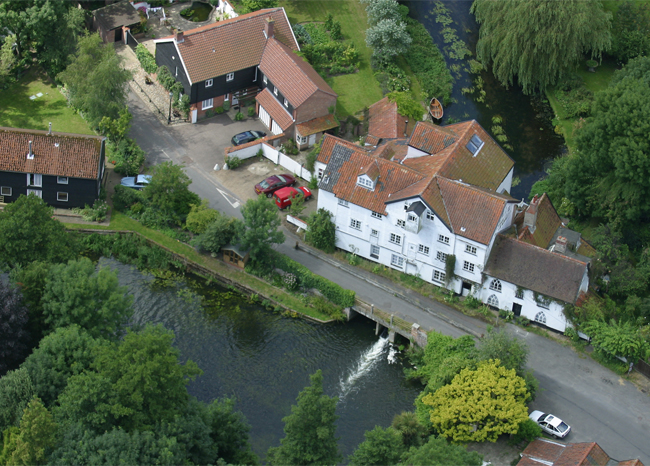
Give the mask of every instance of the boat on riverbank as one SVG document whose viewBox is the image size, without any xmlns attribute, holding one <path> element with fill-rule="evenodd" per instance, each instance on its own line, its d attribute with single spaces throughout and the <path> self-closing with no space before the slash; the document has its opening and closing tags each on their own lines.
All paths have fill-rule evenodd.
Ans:
<svg viewBox="0 0 650 466">
<path fill-rule="evenodd" d="M 429 105 L 429 112 L 433 119 L 438 120 L 440 120 L 443 116 L 443 108 L 441 104 L 438 100 L 437 98 L 432 98 Z"/>
</svg>

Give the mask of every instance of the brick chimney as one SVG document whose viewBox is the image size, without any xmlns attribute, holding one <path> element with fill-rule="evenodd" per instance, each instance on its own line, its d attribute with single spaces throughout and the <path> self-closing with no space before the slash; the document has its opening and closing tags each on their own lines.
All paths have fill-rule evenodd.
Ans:
<svg viewBox="0 0 650 466">
<path fill-rule="evenodd" d="M 264 33 L 266 38 L 273 38 L 274 36 L 274 21 L 272 18 L 268 18 L 265 20 L 264 27 Z"/>
<path fill-rule="evenodd" d="M 560 236 L 558 236 L 555 243 L 554 252 L 556 252 L 562 254 L 566 253 L 567 245 L 568 241 L 566 237 Z"/>
<path fill-rule="evenodd" d="M 177 29 L 174 32 L 174 39 L 176 44 L 184 42 L 184 32 Z"/>
<path fill-rule="evenodd" d="M 529 227 L 531 233 L 534 233 L 536 226 L 537 215 L 539 202 L 540 198 L 536 195 L 531 201 L 531 202 L 525 213 L 523 227 Z"/>
</svg>

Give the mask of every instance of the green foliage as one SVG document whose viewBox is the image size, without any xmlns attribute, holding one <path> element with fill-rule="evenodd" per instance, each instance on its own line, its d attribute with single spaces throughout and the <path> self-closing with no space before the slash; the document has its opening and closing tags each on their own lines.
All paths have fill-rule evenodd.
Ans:
<svg viewBox="0 0 650 466">
<path fill-rule="evenodd" d="M 301 46 L 301 55 L 319 72 L 325 72 L 331 74 L 350 73 L 354 71 L 359 62 L 359 54 L 353 43 L 347 42 L 340 42 L 336 35 L 340 35 L 340 25 L 335 26 L 336 30 L 330 30 L 329 35 L 326 31 L 326 26 L 315 23 L 309 23 L 298 29 L 304 42 Z"/>
<path fill-rule="evenodd" d="M 525 94 L 529 94 L 538 89 L 542 90 L 557 83 L 576 66 L 586 52 L 595 58 L 610 47 L 611 41 L 610 32 L 611 14 L 605 12 L 601 3 L 576 0 L 567 0 L 560 2 L 540 3 L 535 0 L 505 0 L 496 2 L 491 0 L 477 0 L 472 4 L 471 11 L 480 25 L 479 38 L 477 45 L 477 59 L 486 64 L 491 64 L 494 75 L 504 86 L 521 85 Z"/>
<path fill-rule="evenodd" d="M 21 196 L 14 202 L 7 205 L 0 213 L 0 264 L 4 262 L 9 266 L 14 267 L 19 264 L 25 265 L 38 260 L 50 262 L 62 262 L 74 256 L 75 252 L 75 245 L 60 222 L 52 218 L 53 209 L 32 193 L 30 196 Z"/>
<path fill-rule="evenodd" d="M 113 143 L 117 144 L 124 139 L 130 130 L 131 124 L 132 116 L 127 107 L 124 107 L 119 113 L 119 119 L 114 119 L 104 116 L 99 123 L 99 129 L 100 133 L 107 137 Z"/>
<path fill-rule="evenodd" d="M 593 102 L 593 94 L 586 88 L 582 79 L 578 75 L 566 80 L 559 86 L 555 93 L 556 98 L 562 107 L 566 115 L 566 118 L 571 118 L 590 115 Z"/>
<path fill-rule="evenodd" d="M 211 253 L 214 258 L 223 246 L 230 244 L 233 240 L 236 231 L 241 221 L 237 219 L 223 215 L 218 215 L 215 220 L 208 225 L 203 233 L 193 241 L 193 245 L 203 252 Z"/>
<path fill-rule="evenodd" d="M 72 212 L 80 214 L 85 221 L 103 222 L 107 215 L 109 208 L 107 202 L 100 199 L 96 199 L 92 207 L 86 204 L 84 208 L 74 208 Z"/>
<path fill-rule="evenodd" d="M 254 117 L 256 113 L 255 108 L 254 106 L 250 106 L 247 111 L 248 117 L 252 118 L 253 117 Z"/>
<path fill-rule="evenodd" d="M 542 435 L 542 430 L 540 426 L 529 418 L 519 424 L 517 433 L 511 436 L 511 438 L 507 441 L 511 445 L 518 445 L 525 441 L 527 444 Z"/>
<path fill-rule="evenodd" d="M 249 199 L 244 206 L 241 207 L 241 213 L 243 218 L 243 222 L 237 225 L 236 241 L 243 249 L 248 250 L 253 261 L 264 261 L 268 254 L 271 244 L 279 244 L 283 242 L 285 238 L 283 233 L 278 230 L 281 221 L 274 203 L 273 203 L 262 194 L 255 199 Z"/>
<path fill-rule="evenodd" d="M 525 401 L 529 398 L 525 381 L 513 371 L 501 366 L 498 361 L 484 361 L 474 370 L 468 368 L 464 369 L 447 385 L 436 391 L 433 395 L 429 394 L 423 397 L 422 402 L 431 407 L 431 421 L 435 429 L 443 436 L 458 441 L 486 441 L 495 442 L 501 434 L 515 434 L 518 430 L 519 424 L 529 416 Z"/>
<path fill-rule="evenodd" d="M 47 325 L 45 324 L 41 302 L 42 295 L 45 287 L 47 275 L 52 264 L 46 262 L 34 261 L 24 267 L 17 267 L 11 270 L 11 279 L 13 283 L 20 287 L 24 305 L 28 308 L 29 312 L 28 330 L 34 342 L 40 341 L 46 331 Z"/>
<path fill-rule="evenodd" d="M 311 384 L 298 394 L 297 405 L 292 406 L 290 415 L 283 419 L 285 436 L 281 441 L 281 446 L 268 449 L 267 461 L 272 465 L 290 465 L 294 464 L 307 465 L 325 465 L 336 464 L 342 459 L 338 449 L 335 433 L 336 429 L 335 422 L 337 418 L 335 410 L 338 399 L 327 396 L 323 391 L 323 373 L 319 370 L 314 374 L 310 376 Z"/>
<path fill-rule="evenodd" d="M 173 88 L 177 81 L 176 80 L 167 67 L 163 65 L 158 68 L 157 77 L 160 84 L 168 91 L 172 91 Z"/>
<path fill-rule="evenodd" d="M 112 256 L 124 263 L 133 265 L 141 270 L 168 270 L 172 261 L 171 254 L 167 251 L 155 245 L 150 245 L 147 240 L 139 236 L 133 235 L 110 235 L 90 234 L 81 236 L 82 245 L 91 253 L 108 257 Z"/>
<path fill-rule="evenodd" d="M 426 444 L 420 447 L 412 447 L 403 457 L 399 465 L 418 465 L 439 466 L 456 465 L 479 466 L 483 464 L 483 456 L 476 452 L 470 452 L 463 446 L 448 443 L 444 438 L 431 436 Z"/>
<path fill-rule="evenodd" d="M 249 436 L 250 426 L 242 413 L 235 410 L 235 400 L 231 398 L 226 398 L 222 399 L 216 399 L 208 405 L 207 409 L 210 423 L 211 431 L 210 435 L 216 447 L 219 457 L 224 460 L 227 464 L 256 465 L 259 463 L 259 459 L 252 451 L 249 442 Z"/>
<path fill-rule="evenodd" d="M 315 163 L 317 159 L 320 152 L 321 148 L 322 139 L 312 147 L 311 151 L 307 154 L 306 159 L 305 167 L 308 171 L 313 173 L 315 169 Z"/>
<path fill-rule="evenodd" d="M 209 208 L 209 202 L 205 199 L 199 204 L 192 205 L 186 221 L 186 228 L 191 232 L 195 234 L 200 234 L 206 231 L 209 225 L 215 221 L 220 215 L 219 211 Z"/>
<path fill-rule="evenodd" d="M 131 317 L 133 311 L 131 307 L 132 296 L 126 294 L 126 287 L 119 287 L 117 273 L 107 268 L 102 268 L 97 271 L 94 264 L 86 257 L 54 266 L 49 271 L 42 300 L 45 320 L 52 330 L 72 324 L 77 324 L 95 338 L 100 337 L 111 339 L 118 338 L 122 329 Z"/>
<path fill-rule="evenodd" d="M 410 97 L 410 95 L 404 92 L 390 92 L 387 96 L 391 102 L 396 102 L 398 107 L 398 113 L 403 116 L 408 118 L 409 121 L 413 122 L 422 120 L 423 115 L 425 112 L 421 104 Z"/>
<path fill-rule="evenodd" d="M 375 466 L 394 465 L 398 463 L 401 456 L 405 450 L 400 433 L 392 427 L 384 428 L 377 426 L 372 430 L 364 433 L 365 440 L 359 445 L 348 459 L 349 466 Z"/>
<path fill-rule="evenodd" d="M 3 443 L 2 448 L 0 451 L 0 465 L 5 465 L 10 464 L 11 457 L 16 448 L 17 439 L 20 432 L 19 427 L 12 426 L 3 431 Z"/>
<path fill-rule="evenodd" d="M 612 30 L 612 53 L 621 62 L 626 63 L 631 59 L 650 55 L 650 5 L 642 2 L 634 3 L 630 1 L 624 1 L 619 5 L 614 18 Z"/>
<path fill-rule="evenodd" d="M 235 121 L 243 121 L 245 118 L 244 114 L 240 112 L 237 112 L 235 116 Z"/>
<path fill-rule="evenodd" d="M 143 194 L 141 191 L 133 189 L 119 185 L 116 185 L 114 194 L 112 199 L 114 208 L 120 211 L 125 212 L 132 206 L 137 203 L 141 203 L 145 201 Z"/>
<path fill-rule="evenodd" d="M 103 117 L 118 119 L 120 113 L 126 105 L 126 92 L 127 84 L 131 77 L 131 72 L 123 68 L 113 46 L 104 44 L 99 34 L 88 34 L 79 40 L 76 53 L 67 68 L 57 76 L 66 86 L 70 105 L 81 112 L 92 127 L 97 127 Z"/>
<path fill-rule="evenodd" d="M 455 276 L 455 270 L 456 256 L 452 254 L 447 254 L 445 261 L 445 274 L 446 272 L 445 278 L 446 284 L 449 284 Z"/>
<path fill-rule="evenodd" d="M 309 226 L 307 233 L 306 231 L 305 241 L 309 244 L 328 253 L 334 252 L 336 245 L 336 239 L 335 235 L 336 231 L 336 227 L 333 221 L 331 212 L 321 207 L 317 212 L 311 214 L 307 222 Z"/>
<path fill-rule="evenodd" d="M 242 165 L 243 161 L 238 157 L 235 155 L 230 155 L 226 157 L 225 161 L 228 167 L 228 169 L 235 169 Z"/>
<path fill-rule="evenodd" d="M 302 213 L 305 208 L 305 197 L 300 190 L 297 195 L 293 198 L 289 209 L 291 214 L 296 217 L 297 217 Z"/>
<path fill-rule="evenodd" d="M 133 139 L 126 138 L 121 140 L 118 144 L 109 143 L 109 160 L 115 165 L 114 172 L 127 176 L 135 176 L 140 173 L 140 170 L 145 160 L 145 153 Z"/>
<path fill-rule="evenodd" d="M 192 205 L 200 204 L 201 201 L 198 195 L 189 190 L 189 186 L 192 182 L 181 165 L 177 165 L 171 162 L 165 162 L 155 166 L 151 182 L 143 190 L 144 198 L 148 200 L 163 216 L 176 223 L 181 225 L 190 211 Z"/>
<path fill-rule="evenodd" d="M 157 422 L 168 422 L 184 411 L 188 401 L 186 383 L 202 372 L 194 362 L 188 360 L 183 366 L 179 360 L 179 350 L 172 346 L 173 333 L 160 326 L 148 326 L 138 334 L 129 330 L 123 341 L 97 348 L 93 371 L 87 371 L 69 378 L 68 384 L 59 398 L 60 407 L 56 409 L 55 416 L 64 424 L 82 423 L 83 427 L 99 433 L 119 426 L 127 432 L 149 429 Z"/>
<path fill-rule="evenodd" d="M 0 48 L 0 89 L 3 89 L 11 83 L 15 81 L 13 74 L 15 67 L 16 69 L 17 60 L 16 56 L 13 52 L 13 45 L 16 41 L 16 35 L 7 35 L 4 39 Z"/>
<path fill-rule="evenodd" d="M 313 43 L 311 36 L 303 24 L 294 24 L 292 27 L 295 37 L 301 47 L 305 45 L 312 45 Z"/>
<path fill-rule="evenodd" d="M 594 349 L 607 357 L 618 356 L 624 357 L 630 362 L 635 362 L 640 358 L 645 358 L 650 352 L 650 344 L 641 337 L 636 326 L 629 322 L 622 323 L 614 322 L 607 323 L 599 321 L 590 321 L 582 325 L 582 331 L 589 335 Z"/>
<path fill-rule="evenodd" d="M 401 437 L 402 443 L 407 449 L 414 446 L 417 447 L 422 445 L 423 441 L 427 438 L 429 433 L 426 427 L 420 423 L 416 414 L 412 412 L 403 412 L 394 416 L 391 427 L 398 431 Z"/>
<path fill-rule="evenodd" d="M 20 291 L 17 287 L 0 279 L 0 377 L 4 375 L 8 370 L 17 368 L 27 355 L 31 349 L 27 343 L 29 340 L 29 334 L 27 329 L 28 315 L 28 310 L 24 305 Z"/>
<path fill-rule="evenodd" d="M 383 19 L 366 31 L 366 43 L 373 51 L 373 57 L 382 61 L 389 60 L 393 57 L 408 51 L 412 41 L 411 37 L 407 31 L 406 23 L 400 20 L 390 19 Z"/>
<path fill-rule="evenodd" d="M 24 411 L 30 401 L 35 395 L 35 391 L 30 377 L 26 369 L 21 368 L 10 372 L 0 378 L 0 431 L 3 431 L 9 427 L 14 426 L 18 426 Z"/>
<path fill-rule="evenodd" d="M 87 332 L 76 325 L 58 328 L 41 340 L 38 347 L 26 360 L 22 366 L 27 372 L 32 380 L 36 396 L 40 398 L 46 407 L 52 406 L 67 384 L 68 380 L 71 376 L 80 374 L 85 370 L 89 369 L 94 359 L 94 351 L 99 345 L 103 344 L 102 340 L 95 339 Z"/>
<path fill-rule="evenodd" d="M 20 423 L 20 432 L 16 440 L 16 445 L 11 457 L 10 464 L 23 465 L 43 464 L 46 462 L 50 452 L 55 444 L 58 428 L 49 411 L 43 405 L 38 398 L 31 400 L 24 412 L 23 416 Z"/>
<path fill-rule="evenodd" d="M 242 0 L 242 13 L 248 13 L 260 10 L 261 9 L 274 8 L 278 8 L 278 0 Z"/>
<path fill-rule="evenodd" d="M 190 100 L 189 96 L 185 94 L 180 99 L 178 106 L 179 109 L 183 115 L 184 118 L 187 119 L 189 118 L 190 108 Z"/>
<path fill-rule="evenodd" d="M 135 51 L 136 56 L 145 72 L 150 74 L 157 73 L 158 67 L 156 64 L 155 58 L 143 44 L 137 44 Z"/>
<path fill-rule="evenodd" d="M 529 352 L 528 346 L 525 342 L 521 341 L 515 336 L 508 333 L 503 329 L 499 330 L 490 329 L 478 345 L 477 356 L 478 361 L 496 360 L 500 360 L 502 366 L 508 369 L 514 369 L 518 375 L 523 376 L 526 370 L 526 365 Z"/>
<path fill-rule="evenodd" d="M 395 0 L 365 0 L 361 3 L 367 3 L 366 11 L 368 15 L 368 24 L 373 26 L 384 20 L 394 20 L 398 21 L 402 19 L 398 2 Z"/>
</svg>

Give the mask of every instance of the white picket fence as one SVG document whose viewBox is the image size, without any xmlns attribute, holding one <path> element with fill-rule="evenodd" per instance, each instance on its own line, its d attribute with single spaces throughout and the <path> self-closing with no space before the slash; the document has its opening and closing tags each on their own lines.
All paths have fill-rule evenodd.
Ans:
<svg viewBox="0 0 650 466">
<path fill-rule="evenodd" d="M 235 156 L 242 160 L 243 160 L 256 156 L 261 149 L 264 157 L 275 163 L 280 165 L 288 170 L 292 173 L 297 175 L 304 180 L 310 181 L 312 177 L 312 173 L 305 168 L 299 163 L 277 149 L 266 143 L 261 143 L 240 149 L 235 149 L 229 152 L 228 156 Z"/>
</svg>

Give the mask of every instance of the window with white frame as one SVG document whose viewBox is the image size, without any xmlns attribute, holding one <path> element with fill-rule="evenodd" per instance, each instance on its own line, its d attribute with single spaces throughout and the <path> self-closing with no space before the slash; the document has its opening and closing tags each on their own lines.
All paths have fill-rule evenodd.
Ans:
<svg viewBox="0 0 650 466">
<path fill-rule="evenodd" d="M 465 246 L 465 252 L 474 255 L 476 255 L 477 251 L 477 248 L 474 246 L 468 244 L 468 245 Z"/>
<path fill-rule="evenodd" d="M 392 254 L 391 259 L 391 265 L 397 267 L 402 268 L 404 263 L 404 258 L 398 255 L 394 254 Z"/>
<path fill-rule="evenodd" d="M 479 136 L 475 134 L 471 138 L 469 142 L 467 143 L 466 148 L 471 152 L 475 157 L 482 147 L 483 147 L 484 143 L 480 138 Z"/>
<path fill-rule="evenodd" d="M 389 242 L 397 245 L 401 245 L 402 237 L 399 235 L 392 233 L 391 233 L 389 238 Z"/>
<path fill-rule="evenodd" d="M 380 213 L 376 212 L 373 211 L 371 215 L 372 218 L 380 219 L 380 221 L 383 217 L 384 216 Z"/>
<path fill-rule="evenodd" d="M 438 238 L 438 241 L 445 244 L 449 244 L 450 240 L 450 238 L 441 234 L 440 234 Z"/>
<path fill-rule="evenodd" d="M 12 188 L 10 187 L 3 186 L 1 187 L 0 188 L 0 195 L 5 196 L 12 196 Z"/>
<path fill-rule="evenodd" d="M 442 262 L 446 262 L 447 256 L 448 256 L 447 254 L 440 251 L 438 251 L 436 257 L 436 259 Z"/>
<path fill-rule="evenodd" d="M 364 176 L 360 176 L 358 177 L 357 178 L 357 183 L 358 185 L 371 190 L 374 189 L 374 184 L 371 180 Z"/>
<path fill-rule="evenodd" d="M 490 284 L 489 288 L 492 290 L 500 292 L 502 291 L 502 285 L 499 279 L 493 279 Z"/>
<path fill-rule="evenodd" d="M 446 278 L 446 274 L 443 272 L 436 269 L 434 269 L 432 279 L 437 282 L 444 283 Z"/>
<path fill-rule="evenodd" d="M 534 321 L 544 324 L 546 324 L 546 317 L 544 312 L 542 311 L 541 311 L 537 313 L 534 319 Z"/>
<path fill-rule="evenodd" d="M 266 84 L 267 84 L 268 80 L 266 75 L 264 76 L 263 77 L 263 83 Z"/>
<path fill-rule="evenodd" d="M 379 246 L 375 245 L 371 245 L 370 254 L 371 257 L 377 259 L 379 258 L 380 249 Z"/>
<path fill-rule="evenodd" d="M 68 193 L 66 192 L 57 192 L 57 201 L 63 202 L 67 202 L 68 200 Z"/>
<path fill-rule="evenodd" d="M 420 244 L 418 250 L 419 253 L 423 254 L 428 256 L 430 252 L 430 248 L 429 247 L 422 244 Z"/>
<path fill-rule="evenodd" d="M 42 175 L 40 174 L 27 174 L 27 185 L 30 186 L 38 187 L 42 187 Z"/>
<path fill-rule="evenodd" d="M 224 101 L 229 101 L 230 99 L 230 94 L 228 93 L 224 95 Z"/>
<path fill-rule="evenodd" d="M 297 135 L 297 142 L 302 145 L 302 144 L 306 144 L 308 138 L 305 136 Z"/>
<path fill-rule="evenodd" d="M 289 103 L 287 99 L 285 97 L 284 102 L 284 106 L 287 107 L 289 106 Z"/>
<path fill-rule="evenodd" d="M 204 100 L 202 103 L 202 110 L 204 110 L 209 109 L 213 107 L 213 98 L 209 98 L 211 99 Z"/>
<path fill-rule="evenodd" d="M 499 302 L 497 296 L 493 294 L 488 299 L 487 304 L 495 308 L 499 308 Z"/>
<path fill-rule="evenodd" d="M 379 231 L 374 229 L 371 229 L 371 237 L 373 237 L 377 238 L 379 235 Z"/>
<path fill-rule="evenodd" d="M 405 220 L 401 219 L 398 219 L 396 225 L 399 227 L 404 228 L 405 226 Z"/>
<path fill-rule="evenodd" d="M 515 294 L 515 297 L 519 299 L 523 299 L 524 297 L 524 290 L 521 288 L 517 287 Z"/>
<path fill-rule="evenodd" d="M 435 220 L 435 216 L 433 212 L 429 210 L 427 210 L 426 214 L 426 218 L 429 220 Z"/>
<path fill-rule="evenodd" d="M 234 73 L 228 73 L 226 76 L 226 80 L 227 82 L 230 81 L 234 80 Z"/>
<path fill-rule="evenodd" d="M 347 200 L 342 199 L 338 199 L 338 205 L 340 205 L 344 207 L 349 207 L 349 204 Z"/>
<path fill-rule="evenodd" d="M 350 222 L 350 227 L 357 230 L 361 230 L 361 223 L 360 221 L 355 219 L 351 219 Z"/>
<path fill-rule="evenodd" d="M 273 93 L 277 96 L 278 94 L 278 88 L 276 87 L 274 87 Z"/>
<path fill-rule="evenodd" d="M 207 88 L 212 86 L 213 84 L 213 79 L 209 79 L 205 81 L 205 87 Z"/>
<path fill-rule="evenodd" d="M 467 271 L 472 273 L 474 272 L 475 264 L 472 263 L 467 261 L 464 261 L 463 268 L 464 271 Z"/>
<path fill-rule="evenodd" d="M 67 185 L 69 181 L 68 182 L 68 177 L 61 176 L 57 176 L 57 183 L 60 184 L 65 184 Z"/>
<path fill-rule="evenodd" d="M 408 221 L 412 222 L 416 222 L 417 220 L 417 216 L 413 214 L 408 214 Z"/>
<path fill-rule="evenodd" d="M 27 189 L 27 196 L 31 195 L 32 194 L 41 199 L 42 199 L 42 190 L 40 189 Z"/>
</svg>

